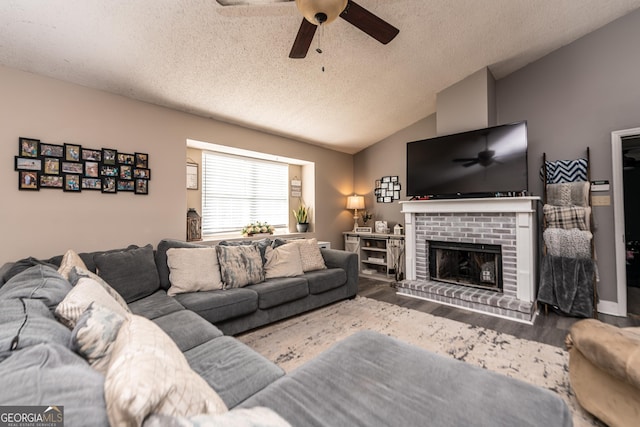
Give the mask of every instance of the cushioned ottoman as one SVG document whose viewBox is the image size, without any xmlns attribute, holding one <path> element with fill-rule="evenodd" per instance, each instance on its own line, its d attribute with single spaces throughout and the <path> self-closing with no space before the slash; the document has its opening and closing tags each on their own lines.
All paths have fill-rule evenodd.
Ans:
<svg viewBox="0 0 640 427">
<path fill-rule="evenodd" d="M 571 426 L 571 414 L 561 398 L 549 391 L 457 360 L 434 354 L 378 333 L 366 331 L 354 334 L 288 375 L 279 379 L 241 404 L 240 407 L 266 406 L 274 410 L 290 423 L 296 426 L 421 426 Z"/>
</svg>

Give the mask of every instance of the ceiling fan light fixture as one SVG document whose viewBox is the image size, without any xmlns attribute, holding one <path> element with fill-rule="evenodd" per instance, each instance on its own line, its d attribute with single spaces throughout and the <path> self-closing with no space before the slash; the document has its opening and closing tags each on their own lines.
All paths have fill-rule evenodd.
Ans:
<svg viewBox="0 0 640 427">
<path fill-rule="evenodd" d="M 331 22 L 337 18 L 344 10 L 347 6 L 348 0 L 295 0 L 299 10 L 306 20 L 315 25 L 326 24 Z"/>
</svg>

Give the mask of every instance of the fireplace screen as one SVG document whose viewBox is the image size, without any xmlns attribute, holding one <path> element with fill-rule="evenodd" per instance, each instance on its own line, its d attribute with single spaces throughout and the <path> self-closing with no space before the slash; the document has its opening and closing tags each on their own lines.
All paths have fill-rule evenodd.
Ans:
<svg viewBox="0 0 640 427">
<path fill-rule="evenodd" d="M 428 241 L 429 253 L 429 269 L 430 279 L 467 286 L 476 287 L 498 291 L 502 291 L 502 272 L 501 249 L 500 245 L 494 245 L 452 242 Z"/>
</svg>

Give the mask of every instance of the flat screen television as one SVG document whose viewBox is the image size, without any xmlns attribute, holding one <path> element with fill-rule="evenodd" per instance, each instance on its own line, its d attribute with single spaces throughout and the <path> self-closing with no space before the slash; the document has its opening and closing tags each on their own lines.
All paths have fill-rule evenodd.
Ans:
<svg viewBox="0 0 640 427">
<path fill-rule="evenodd" d="M 514 123 L 411 142 L 407 143 L 407 173 L 406 188 L 407 196 L 414 198 L 420 197 L 439 198 L 512 196 L 525 194 L 528 189 L 527 158 L 527 122 L 523 121 Z"/>
</svg>

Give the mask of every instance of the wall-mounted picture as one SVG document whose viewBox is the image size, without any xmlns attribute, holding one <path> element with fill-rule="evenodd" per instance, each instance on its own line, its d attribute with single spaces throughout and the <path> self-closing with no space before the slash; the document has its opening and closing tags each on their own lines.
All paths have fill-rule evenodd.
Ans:
<svg viewBox="0 0 640 427">
<path fill-rule="evenodd" d="M 134 165 L 135 163 L 135 156 L 132 154 L 125 153 L 121 153 L 119 152 L 117 156 L 117 163 L 127 165 Z"/>
<path fill-rule="evenodd" d="M 132 180 L 118 180 L 117 183 L 117 187 L 118 191 L 134 191 L 134 185 L 136 183 Z"/>
<path fill-rule="evenodd" d="M 20 137 L 19 140 L 19 156 L 24 157 L 38 157 L 39 153 L 38 149 L 40 140 L 36 139 Z"/>
<path fill-rule="evenodd" d="M 84 169 L 82 163 L 71 162 L 63 161 L 61 167 L 62 173 L 78 174 L 82 174 Z"/>
<path fill-rule="evenodd" d="M 102 160 L 103 164 L 108 165 L 115 165 L 117 160 L 117 150 L 103 148 L 102 151 Z"/>
<path fill-rule="evenodd" d="M 102 159 L 102 152 L 101 150 L 91 149 L 87 149 L 83 148 L 82 151 L 82 160 L 100 162 Z"/>
<path fill-rule="evenodd" d="M 150 178 L 150 169 L 149 169 L 138 168 L 134 169 L 134 175 L 133 173 L 134 178 L 139 179 L 145 179 L 149 180 Z"/>
<path fill-rule="evenodd" d="M 95 161 L 85 161 L 84 166 L 84 174 L 86 177 L 95 178 L 99 177 L 99 163 Z"/>
<path fill-rule="evenodd" d="M 39 182 L 38 178 L 39 174 L 38 172 L 30 171 L 19 171 L 19 190 L 39 190 Z"/>
<path fill-rule="evenodd" d="M 82 180 L 82 189 L 85 190 L 101 190 L 102 186 L 102 180 L 99 178 L 91 178 L 83 177 Z"/>
<path fill-rule="evenodd" d="M 44 159 L 44 174 L 51 175 L 58 175 L 60 172 L 60 159 L 58 158 L 51 158 L 47 157 L 45 158 Z"/>
<path fill-rule="evenodd" d="M 135 193 L 138 194 L 148 194 L 148 180 L 144 179 L 136 179 L 135 182 Z"/>
<path fill-rule="evenodd" d="M 149 168 L 148 161 L 148 154 L 146 153 L 135 153 L 135 167 L 138 168 Z"/>
<path fill-rule="evenodd" d="M 133 169 L 132 165 L 121 165 L 119 175 L 120 179 L 126 180 L 130 180 L 133 179 L 133 175 L 132 171 Z M 133 191 L 133 188 L 130 190 Z"/>
<path fill-rule="evenodd" d="M 79 162 L 81 159 L 81 147 L 80 145 L 70 144 L 65 143 L 64 145 L 65 155 L 64 157 L 66 161 L 75 162 Z"/>
<path fill-rule="evenodd" d="M 64 146 L 60 145 L 44 143 L 40 143 L 40 156 L 55 157 L 60 158 L 64 157 Z"/>
<path fill-rule="evenodd" d="M 40 175 L 40 188 L 48 188 L 59 189 L 63 188 L 63 184 L 64 180 L 63 176 L 57 175 Z"/>
<path fill-rule="evenodd" d="M 117 193 L 117 187 L 116 178 L 114 177 L 105 177 L 103 178 L 102 179 L 102 190 L 101 188 L 102 193 L 113 193 L 113 194 Z"/>
<path fill-rule="evenodd" d="M 42 167 L 42 163 L 41 159 L 35 158 L 29 158 L 15 156 L 15 170 L 21 170 L 40 171 Z"/>
<path fill-rule="evenodd" d="M 400 194 L 401 186 L 398 176 L 384 176 L 380 179 L 375 181 L 374 195 L 378 203 L 391 203 L 395 200 L 400 200 Z"/>
<path fill-rule="evenodd" d="M 100 175 L 102 176 L 113 177 L 117 177 L 119 169 L 118 166 L 114 166 L 108 165 L 103 164 L 102 166 L 101 164 Z"/>
<path fill-rule="evenodd" d="M 64 177 L 64 183 L 63 190 L 71 192 L 77 192 L 81 191 L 81 176 L 76 174 L 65 174 Z"/>
</svg>

